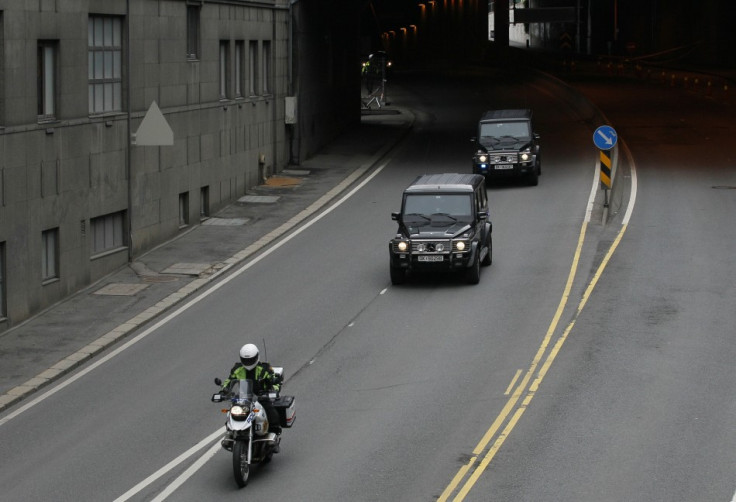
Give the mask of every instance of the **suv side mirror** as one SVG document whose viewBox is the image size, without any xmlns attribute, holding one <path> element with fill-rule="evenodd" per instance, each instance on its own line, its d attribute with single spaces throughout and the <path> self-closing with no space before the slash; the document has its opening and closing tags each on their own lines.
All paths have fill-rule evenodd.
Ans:
<svg viewBox="0 0 736 502">
<path fill-rule="evenodd" d="M 392 212 L 391 215 L 392 220 L 397 221 L 399 220 L 399 214 L 401 213 L 396 212 Z"/>
<path fill-rule="evenodd" d="M 537 133 L 533 133 L 533 136 L 535 140 L 539 141 L 540 139 L 540 135 Z"/>
<path fill-rule="evenodd" d="M 486 211 L 480 211 L 478 214 L 478 219 L 481 220 L 487 220 L 488 218 L 488 212 Z"/>
</svg>

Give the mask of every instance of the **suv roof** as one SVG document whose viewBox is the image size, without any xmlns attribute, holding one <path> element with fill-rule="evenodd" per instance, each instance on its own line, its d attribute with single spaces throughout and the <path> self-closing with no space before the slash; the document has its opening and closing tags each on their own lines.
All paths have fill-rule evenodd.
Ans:
<svg viewBox="0 0 736 502">
<path fill-rule="evenodd" d="M 532 111 L 529 109 L 506 109 L 504 110 L 489 110 L 484 113 L 480 120 L 481 122 L 485 121 L 515 119 L 531 119 L 532 115 Z"/>
<path fill-rule="evenodd" d="M 480 174 L 466 174 L 446 173 L 444 174 L 436 174 L 424 175 L 417 177 L 405 191 L 406 193 L 415 192 L 459 191 L 471 192 L 481 183 L 486 179 Z"/>
</svg>

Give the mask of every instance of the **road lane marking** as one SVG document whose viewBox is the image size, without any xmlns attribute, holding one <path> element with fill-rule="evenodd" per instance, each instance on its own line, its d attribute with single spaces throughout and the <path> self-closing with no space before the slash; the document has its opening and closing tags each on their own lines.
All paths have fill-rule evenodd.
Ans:
<svg viewBox="0 0 736 502">
<path fill-rule="evenodd" d="M 595 275 L 589 284 L 579 304 L 574 317 L 552 348 L 535 379 L 530 386 L 521 406 L 519 407 L 478 466 L 472 473 L 462 488 L 453 500 L 459 502 L 464 499 L 493 459 L 531 402 L 548 371 L 569 335 L 600 277 L 621 240 L 628 226 L 623 225 L 614 242 L 609 249 L 603 261 L 599 266 Z M 506 409 L 502 411 L 504 421 Z M 477 455 L 483 453 L 473 451 Z"/>
<path fill-rule="evenodd" d="M 473 456 L 470 460 L 466 465 L 462 466 L 451 482 L 446 488 L 443 492 L 438 500 L 447 500 L 450 494 L 454 492 L 458 484 L 462 481 L 473 465 L 477 461 L 477 456 Z"/>
<path fill-rule="evenodd" d="M 446 502 L 469 473 L 469 477 L 452 501 L 462 502 L 481 476 L 514 428 L 534 397 L 548 371 L 576 323 L 582 311 L 625 233 L 634 207 L 638 187 L 635 164 L 628 148 L 624 144 L 624 149 L 631 171 L 632 186 L 627 208 L 621 228 L 584 292 L 571 321 L 552 347 L 536 377 L 532 382 L 521 404 L 514 412 L 505 427 L 473 471 L 472 467 L 515 407 L 528 383 L 545 353 L 567 302 L 572 284 L 579 262 L 580 253 L 585 239 L 586 228 L 590 218 L 590 200 L 587 208 L 566 287 L 550 326 L 524 378 L 486 433 L 473 451 L 474 456 L 467 464 L 463 465 L 439 498 L 437 502 Z M 594 191 L 598 180 L 594 179 Z"/>
<path fill-rule="evenodd" d="M 378 167 L 359 184 L 325 211 L 257 257 L 247 263 L 197 298 L 192 300 L 145 332 L 146 335 L 187 309 L 192 305 L 221 287 L 225 283 L 229 282 L 234 277 L 244 272 L 266 256 L 270 254 L 343 203 L 368 183 L 379 173 L 384 169 L 388 161 Z M 173 483 L 176 484 L 171 491 L 175 490 L 190 478 L 197 470 L 214 456 L 208 454 L 216 450 L 215 446 L 219 446 L 219 437 L 224 431 L 221 429 L 208 436 L 194 446 L 136 485 L 114 502 L 124 502 L 167 473 L 212 441 L 218 438 L 218 443 L 186 471 Z M 118 349 L 115 353 L 134 343 L 144 336 L 144 332 Z M 110 354 L 105 360 L 111 358 L 114 354 Z M 308 364 L 314 364 L 314 358 Z"/>
<path fill-rule="evenodd" d="M 522 381 L 507 402 L 504 407 L 474 449 L 473 454 L 479 457 L 515 408 L 518 402 L 544 355 L 568 301 L 578 264 L 587 227 L 587 221 L 583 221 L 574 257 L 565 287 L 559 304 L 548 329 L 534 358 Z M 481 463 L 468 480 L 460 493 L 467 493 L 485 468 Z M 443 492 L 437 502 L 446 502 L 454 490 L 449 489 L 465 477 L 458 473 L 451 484 Z M 465 473 L 470 471 L 471 464 L 475 459 L 460 469 Z M 490 451 L 494 455 L 497 448 L 494 446 Z M 459 495 L 453 500 L 462 500 Z M 490 462 L 491 458 L 486 457 L 485 461 Z M 498 448 L 502 445 L 497 440 Z"/>
<path fill-rule="evenodd" d="M 152 500 L 152 502 L 161 502 L 168 498 L 172 493 L 186 482 L 190 478 L 216 454 L 220 450 L 221 446 L 218 440 L 209 450 L 208 450 L 193 464 L 188 468 L 173 482 L 167 486 L 165 490 Z"/>
<path fill-rule="evenodd" d="M 126 501 L 163 476 L 198 451 L 207 446 L 217 439 L 219 447 L 219 438 L 225 434 L 225 429 L 222 427 L 215 432 L 206 437 L 198 443 L 149 476 L 122 495 L 113 502 L 122 502 Z"/>
<path fill-rule="evenodd" d="M 521 374 L 523 370 L 522 369 L 518 369 L 515 374 L 509 385 L 504 393 L 504 395 L 509 395 L 516 382 Z"/>
</svg>

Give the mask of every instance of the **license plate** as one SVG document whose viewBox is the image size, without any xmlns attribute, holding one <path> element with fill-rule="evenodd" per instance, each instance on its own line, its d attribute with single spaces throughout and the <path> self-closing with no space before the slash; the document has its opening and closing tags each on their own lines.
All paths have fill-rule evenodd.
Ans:
<svg viewBox="0 0 736 502">
<path fill-rule="evenodd" d="M 419 255 L 416 259 L 420 262 L 442 262 L 443 260 L 443 256 L 439 255 Z"/>
<path fill-rule="evenodd" d="M 513 169 L 513 165 L 507 164 L 500 164 L 494 166 L 494 169 L 498 170 L 502 170 Z"/>
</svg>

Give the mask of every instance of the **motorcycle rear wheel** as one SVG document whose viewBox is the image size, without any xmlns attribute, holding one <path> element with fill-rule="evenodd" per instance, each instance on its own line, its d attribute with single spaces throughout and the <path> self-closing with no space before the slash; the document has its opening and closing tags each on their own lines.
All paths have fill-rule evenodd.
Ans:
<svg viewBox="0 0 736 502">
<path fill-rule="evenodd" d="M 234 442 L 232 451 L 233 455 L 233 467 L 234 477 L 237 485 L 241 488 L 245 487 L 247 485 L 249 477 L 249 466 L 247 461 L 248 447 L 248 442 L 240 440 Z"/>
</svg>

